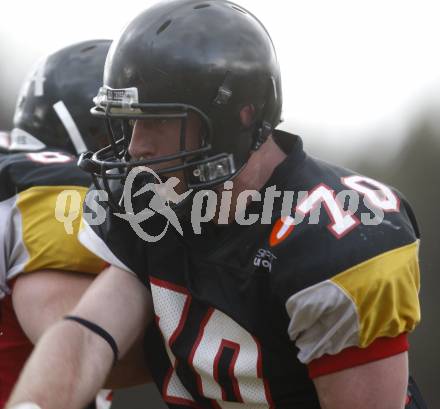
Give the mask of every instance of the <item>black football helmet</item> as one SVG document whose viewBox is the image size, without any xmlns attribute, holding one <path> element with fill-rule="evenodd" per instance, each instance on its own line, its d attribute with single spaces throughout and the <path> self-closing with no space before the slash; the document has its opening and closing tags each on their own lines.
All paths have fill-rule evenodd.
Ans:
<svg viewBox="0 0 440 409">
<path fill-rule="evenodd" d="M 36 65 L 23 85 L 16 106 L 11 135 L 11 143 L 9 149 L 13 151 L 36 150 L 51 148 L 64 150 L 76 155 L 89 150 L 96 150 L 105 145 L 106 135 L 105 125 L 90 114 L 90 109 L 97 88 L 102 84 L 103 70 L 106 56 L 111 44 L 111 40 L 90 40 L 66 47 L 48 56 Z"/>
<path fill-rule="evenodd" d="M 198 189 L 214 186 L 234 177 L 247 161 L 252 151 L 258 149 L 280 121 L 282 98 L 280 70 L 272 40 L 262 23 L 252 14 L 234 3 L 223 0 L 173 0 L 160 2 L 145 11 L 133 20 L 113 43 L 106 61 L 103 86 L 95 99 L 94 114 L 105 118 L 111 133 L 111 145 L 95 153 L 87 153 L 80 158 L 80 166 L 103 179 L 108 191 L 108 179 L 123 179 L 130 168 L 174 161 L 173 167 L 162 168 L 158 173 L 163 174 L 183 170 L 189 188 Z M 172 155 L 131 162 L 127 150 L 131 136 L 131 119 L 148 119 L 179 118 L 181 122 L 180 133 L 180 151 Z M 197 114 L 203 125 L 202 143 L 198 149 L 186 150 L 185 133 L 187 117 L 191 113 Z M 240 119 L 241 108 L 251 105 L 255 113 L 251 125 L 245 127 Z M 176 159 L 180 159 L 180 165 L 175 165 Z"/>
</svg>

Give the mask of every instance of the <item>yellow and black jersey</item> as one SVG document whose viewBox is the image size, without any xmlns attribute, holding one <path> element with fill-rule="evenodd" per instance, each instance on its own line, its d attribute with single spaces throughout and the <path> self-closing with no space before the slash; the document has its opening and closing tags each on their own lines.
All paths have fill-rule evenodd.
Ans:
<svg viewBox="0 0 440 409">
<path fill-rule="evenodd" d="M 104 263 L 80 244 L 76 237 L 80 222 L 80 211 L 82 203 L 60 202 L 65 206 L 60 206 L 59 196 L 64 191 L 76 191 L 83 201 L 90 182 L 90 177 L 77 167 L 75 157 L 65 152 L 45 151 L 43 152 L 16 153 L 2 154 L 0 158 L 0 299 L 8 292 L 8 281 L 19 274 L 44 269 L 53 269 L 79 272 L 96 273 L 102 270 Z M 73 212 L 72 206 L 76 206 L 78 217 L 72 221 L 72 231 L 67 231 L 64 224 L 57 217 L 56 212 Z"/>
<path fill-rule="evenodd" d="M 171 408 L 207 407 L 211 408 L 287 408 L 316 409 L 320 407 L 311 378 L 400 353 L 408 348 L 406 334 L 414 329 L 420 318 L 419 301 L 418 228 L 409 204 L 398 191 L 377 181 L 308 156 L 304 151 L 300 137 L 277 131 L 273 137 L 289 156 L 276 169 L 256 200 L 247 207 L 244 219 L 249 220 L 256 215 L 259 222 L 224 226 L 205 223 L 200 234 L 196 234 L 190 222 L 182 222 L 183 237 L 170 227 L 162 239 L 156 242 L 144 242 L 131 228 L 129 223 L 108 212 L 106 222 L 99 226 L 84 225 L 79 237 L 84 244 L 109 262 L 136 273 L 151 290 L 157 320 L 146 339 L 149 365 L 165 400 Z M 161 232 L 166 225 L 160 215 L 140 225 L 144 230 Z"/>
</svg>

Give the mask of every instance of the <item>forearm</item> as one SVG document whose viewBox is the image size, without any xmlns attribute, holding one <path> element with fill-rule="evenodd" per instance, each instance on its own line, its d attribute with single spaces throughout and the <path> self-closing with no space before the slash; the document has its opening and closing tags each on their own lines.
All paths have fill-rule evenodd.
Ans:
<svg viewBox="0 0 440 409">
<path fill-rule="evenodd" d="M 144 338 L 140 337 L 137 341 L 124 357 L 116 364 L 107 378 L 105 384 L 105 388 L 114 389 L 130 387 L 147 383 L 152 381 L 151 375 L 148 367 L 147 366 L 144 351 Z"/>
<path fill-rule="evenodd" d="M 49 329 L 40 340 L 24 369 L 6 407 L 25 401 L 35 402 L 44 409 L 82 409 L 92 400 L 97 392 L 102 386 L 112 366 L 113 354 L 111 349 L 105 341 L 87 329 L 73 322 L 61 321 Z"/>
<path fill-rule="evenodd" d="M 80 409 L 88 404 L 104 383 L 112 366 L 114 355 L 108 339 L 77 322 L 64 320 L 52 327 L 43 335 L 24 370 L 9 404 L 31 401 L 37 403 L 44 409 Z M 152 317 L 152 304 L 151 295 L 142 283 L 132 274 L 111 266 L 101 273 L 88 289 L 70 315 L 81 318 L 101 328 L 116 342 L 121 359 L 125 356 L 135 342 L 143 334 Z"/>
</svg>

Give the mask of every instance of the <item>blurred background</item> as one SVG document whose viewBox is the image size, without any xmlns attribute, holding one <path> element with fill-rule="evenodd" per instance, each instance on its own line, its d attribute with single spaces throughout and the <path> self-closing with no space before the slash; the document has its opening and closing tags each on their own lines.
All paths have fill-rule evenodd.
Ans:
<svg viewBox="0 0 440 409">
<path fill-rule="evenodd" d="M 440 381 L 440 330 L 438 290 L 440 286 L 440 213 L 437 209 L 440 198 L 440 55 L 438 51 L 440 3 L 436 0 L 401 1 L 316 0 L 312 1 L 286 0 L 257 1 L 253 0 L 236 0 L 239 4 L 255 13 L 269 29 L 277 49 L 283 76 L 284 108 L 284 122 L 281 127 L 303 136 L 307 152 L 350 168 L 395 186 L 404 193 L 414 207 L 422 232 L 421 260 L 422 272 L 421 296 L 423 321 L 411 338 L 410 365 L 430 408 L 440 407 L 438 388 Z M 95 2 L 80 0 L 70 2 L 3 0 L 0 5 L 0 130 L 10 128 L 15 103 L 20 85 L 32 64 L 45 54 L 72 43 L 93 38 L 114 38 L 129 20 L 157 0 L 135 0 Z M 152 386 L 116 394 L 114 408 L 161 408 L 157 393 Z"/>
</svg>

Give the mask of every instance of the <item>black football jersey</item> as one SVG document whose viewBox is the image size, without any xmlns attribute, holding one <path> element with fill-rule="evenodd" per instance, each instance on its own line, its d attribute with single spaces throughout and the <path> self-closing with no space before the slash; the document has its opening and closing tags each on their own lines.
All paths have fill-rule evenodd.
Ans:
<svg viewBox="0 0 440 409">
<path fill-rule="evenodd" d="M 75 157 L 65 152 L 49 151 L 14 153 L 0 153 L 0 299 L 9 292 L 8 281 L 20 274 L 43 269 L 55 269 L 93 273 L 97 273 L 103 269 L 105 263 L 80 244 L 77 238 L 81 217 L 82 204 L 91 181 L 89 175 L 77 167 Z M 66 215 L 68 223 L 64 223 Z"/>
<path fill-rule="evenodd" d="M 136 273 L 141 281 L 151 289 L 156 320 L 146 336 L 146 349 L 150 368 L 165 401 L 170 408 L 319 408 L 318 398 L 311 378 L 365 362 L 356 358 L 357 351 L 369 348 L 375 360 L 404 350 L 403 336 L 414 328 L 420 318 L 419 302 L 418 229 L 411 208 L 399 192 L 377 181 L 305 155 L 300 137 L 277 131 L 273 136 L 288 156 L 276 169 L 256 199 L 247 208 L 242 220 L 258 217 L 258 223 L 220 225 L 205 223 L 198 235 L 189 221 L 182 221 L 183 236 L 170 226 L 162 239 L 154 243 L 142 241 L 126 221 L 108 212 L 105 224 L 84 227 L 79 236 L 83 244 L 109 262 Z M 166 225 L 164 219 L 158 216 L 144 226 L 158 234 Z M 269 194 L 274 188 L 282 194 L 271 200 Z M 345 350 L 350 354 L 339 359 Z"/>
</svg>

